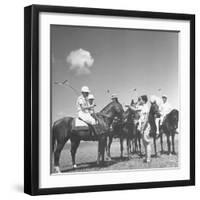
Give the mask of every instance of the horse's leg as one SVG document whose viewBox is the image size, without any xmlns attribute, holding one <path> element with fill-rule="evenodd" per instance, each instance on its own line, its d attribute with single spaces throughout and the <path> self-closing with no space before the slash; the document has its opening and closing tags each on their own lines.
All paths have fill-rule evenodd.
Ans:
<svg viewBox="0 0 200 200">
<path fill-rule="evenodd" d="M 138 136 L 134 137 L 133 142 L 133 153 L 137 153 L 138 147 L 137 141 L 137 137 Z"/>
<path fill-rule="evenodd" d="M 56 147 L 54 154 L 54 169 L 55 173 L 60 173 L 61 172 L 60 169 L 59 164 L 60 154 L 64 146 L 67 141 L 58 141 Z"/>
<path fill-rule="evenodd" d="M 101 152 L 102 156 L 102 163 L 104 163 L 105 154 L 106 140 L 107 137 L 105 136 L 103 136 L 102 141 L 102 147 L 100 148 L 102 148 Z"/>
<path fill-rule="evenodd" d="M 128 160 L 130 157 L 130 138 L 127 137 L 127 150 Z"/>
<path fill-rule="evenodd" d="M 123 137 L 120 137 L 120 156 L 122 160 L 123 157 Z"/>
<path fill-rule="evenodd" d="M 100 163 L 100 141 L 98 141 L 98 145 L 97 156 L 97 165 L 101 164 Z"/>
<path fill-rule="evenodd" d="M 163 146 L 163 133 L 160 133 L 160 141 L 161 149 L 160 153 L 163 154 L 164 153 Z"/>
<path fill-rule="evenodd" d="M 131 153 L 134 153 L 135 151 L 135 139 L 134 137 L 131 141 L 132 144 Z"/>
<path fill-rule="evenodd" d="M 75 139 L 71 139 L 71 152 L 72 162 L 73 168 L 77 168 L 76 162 L 75 161 L 75 157 L 77 149 L 80 143 L 80 139 L 76 138 Z"/>
<path fill-rule="evenodd" d="M 154 142 L 154 147 L 155 157 L 159 156 L 157 154 L 157 152 L 156 139 L 156 136 L 153 138 Z"/>
<path fill-rule="evenodd" d="M 98 162 L 96 163 L 99 163 L 100 159 L 101 156 L 101 161 L 103 165 L 104 161 L 105 152 L 106 142 L 107 140 L 106 136 L 102 136 L 99 140 L 98 153 Z"/>
<path fill-rule="evenodd" d="M 167 139 L 168 151 L 168 155 L 172 154 L 171 153 L 171 146 L 170 139 L 170 135 L 171 134 L 167 133 Z"/>
<path fill-rule="evenodd" d="M 141 141 L 141 136 L 138 137 L 139 149 L 139 155 L 142 156 Z"/>
<path fill-rule="evenodd" d="M 175 155 L 176 155 L 175 148 L 175 132 L 173 132 L 172 135 L 172 154 Z"/>
<path fill-rule="evenodd" d="M 111 160 L 111 156 L 110 151 L 113 138 L 112 136 L 109 136 L 109 140 L 107 150 L 107 156 L 109 160 Z"/>
</svg>

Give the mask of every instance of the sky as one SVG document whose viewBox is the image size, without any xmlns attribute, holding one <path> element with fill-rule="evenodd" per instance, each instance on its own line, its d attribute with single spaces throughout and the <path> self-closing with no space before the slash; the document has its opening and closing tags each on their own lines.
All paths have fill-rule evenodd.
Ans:
<svg viewBox="0 0 200 200">
<path fill-rule="evenodd" d="M 77 116 L 76 104 L 77 94 L 69 87 L 64 87 L 54 84 L 55 81 L 63 81 L 67 79 L 76 90 L 80 91 L 82 86 L 88 86 L 95 97 L 95 101 L 97 105 L 96 110 L 98 112 L 109 103 L 111 94 L 114 93 L 118 95 L 120 103 L 124 104 L 130 104 L 131 99 L 143 94 L 160 96 L 165 93 L 173 108 L 179 108 L 178 89 L 178 32 L 173 32 L 144 30 L 107 28 L 83 27 L 55 25 L 51 25 L 51 49 L 52 103 L 52 119 L 53 121 L 64 116 Z M 108 94 L 107 90 L 111 91 Z"/>
</svg>

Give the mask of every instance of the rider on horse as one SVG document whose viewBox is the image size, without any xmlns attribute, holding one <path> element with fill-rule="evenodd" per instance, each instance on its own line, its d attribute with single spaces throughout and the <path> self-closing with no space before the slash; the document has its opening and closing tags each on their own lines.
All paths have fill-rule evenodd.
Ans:
<svg viewBox="0 0 200 200">
<path fill-rule="evenodd" d="M 91 107 L 89 110 L 89 111 L 91 115 L 95 113 L 94 108 L 96 106 L 94 102 L 95 99 L 93 94 L 89 94 L 88 97 L 89 104 Z"/>
<path fill-rule="evenodd" d="M 152 98 L 151 101 L 153 103 L 157 103 L 158 107 L 159 105 L 159 110 L 160 116 L 159 116 L 155 119 L 156 125 L 156 134 L 159 135 L 160 133 L 160 127 L 162 126 L 163 122 L 165 119 L 168 113 L 169 114 L 171 112 L 172 108 L 170 104 L 168 103 L 167 99 L 167 95 L 162 95 L 162 100 L 161 104 L 159 101 L 158 103 L 158 98 Z"/>
<path fill-rule="evenodd" d="M 90 109 L 94 108 L 94 105 L 90 105 L 89 103 L 88 96 L 90 92 L 89 88 L 87 86 L 83 86 L 81 89 L 81 93 L 83 93 L 78 97 L 77 102 L 78 117 L 87 123 L 93 125 L 97 124 L 96 123 L 95 119 L 91 116 L 90 111 Z"/>
<path fill-rule="evenodd" d="M 81 93 L 83 93 L 78 97 L 77 102 L 78 117 L 89 125 L 92 129 L 92 132 L 95 136 L 95 134 L 99 135 L 100 134 L 99 132 L 97 123 L 94 117 L 91 115 L 94 111 L 94 107 L 96 106 L 93 102 L 94 98 L 93 95 L 89 94 L 90 92 L 89 88 L 87 86 L 83 86 L 81 89 Z"/>
<path fill-rule="evenodd" d="M 172 111 L 172 107 L 171 106 L 167 100 L 167 96 L 166 95 L 162 95 L 162 103 L 160 107 L 160 115 L 161 113 L 160 121 L 160 125 L 162 125 L 164 120 L 167 115 L 168 114 Z"/>
</svg>

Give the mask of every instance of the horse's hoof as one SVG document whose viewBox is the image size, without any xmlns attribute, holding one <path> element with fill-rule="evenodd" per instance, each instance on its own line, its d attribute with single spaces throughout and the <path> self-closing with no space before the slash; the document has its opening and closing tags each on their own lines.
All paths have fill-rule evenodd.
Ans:
<svg viewBox="0 0 200 200">
<path fill-rule="evenodd" d="M 149 159 L 144 159 L 143 162 L 146 163 L 150 163 L 152 161 Z"/>
<path fill-rule="evenodd" d="M 77 167 L 76 163 L 75 165 L 74 163 L 73 168 L 76 169 Z"/>
<path fill-rule="evenodd" d="M 173 150 L 172 155 L 176 155 L 178 154 L 174 151 Z"/>
<path fill-rule="evenodd" d="M 164 151 L 160 151 L 160 154 L 164 154 Z"/>
<path fill-rule="evenodd" d="M 112 161 L 111 157 L 107 157 L 107 161 Z"/>
<path fill-rule="evenodd" d="M 54 169 L 54 173 L 58 173 L 56 174 L 61 173 L 60 168 L 57 166 L 55 166 Z"/>
</svg>

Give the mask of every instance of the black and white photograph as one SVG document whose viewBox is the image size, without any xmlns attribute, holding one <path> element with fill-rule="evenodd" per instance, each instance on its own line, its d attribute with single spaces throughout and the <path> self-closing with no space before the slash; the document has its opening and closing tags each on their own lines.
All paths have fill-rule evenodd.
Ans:
<svg viewBox="0 0 200 200">
<path fill-rule="evenodd" d="M 67 26 L 61 25 L 51 25 L 51 95 L 52 150 L 53 154 L 51 162 L 53 166 L 52 173 L 64 173 L 113 171 L 142 169 L 179 168 L 179 114 L 180 110 L 178 57 L 178 31 L 169 31 L 90 27 Z"/>
<path fill-rule="evenodd" d="M 163 187 L 194 184 L 194 158 L 195 154 L 194 147 L 194 110 L 195 106 L 194 97 L 194 16 L 186 14 L 160 13 L 121 10 L 44 6 L 34 5 L 26 8 L 25 39 L 25 67 L 26 71 L 25 102 L 26 118 L 30 120 L 25 127 L 26 132 L 31 131 L 32 135 L 25 135 L 25 191 L 30 194 L 47 194 L 101 191 Z"/>
</svg>

